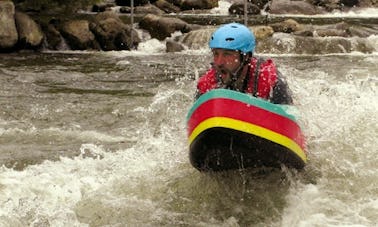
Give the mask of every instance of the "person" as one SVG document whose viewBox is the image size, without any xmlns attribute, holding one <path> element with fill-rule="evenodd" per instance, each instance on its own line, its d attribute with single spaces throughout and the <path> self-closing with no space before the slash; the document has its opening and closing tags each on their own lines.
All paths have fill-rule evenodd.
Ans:
<svg viewBox="0 0 378 227">
<path fill-rule="evenodd" d="M 238 23 L 231 23 L 220 26 L 212 35 L 209 42 L 209 46 L 212 50 L 213 58 L 212 67 L 203 75 L 199 79 L 197 83 L 196 98 L 198 98 L 203 94 L 212 89 L 221 88 L 229 89 L 249 94 L 269 101 L 276 104 L 292 104 L 292 99 L 290 90 L 285 80 L 271 59 L 265 59 L 254 56 L 255 43 L 255 37 L 248 27 Z"/>
</svg>

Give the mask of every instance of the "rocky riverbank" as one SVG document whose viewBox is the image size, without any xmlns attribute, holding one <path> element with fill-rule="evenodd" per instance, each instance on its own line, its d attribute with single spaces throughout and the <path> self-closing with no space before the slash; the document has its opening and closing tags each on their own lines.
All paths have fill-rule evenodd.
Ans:
<svg viewBox="0 0 378 227">
<path fill-rule="evenodd" d="M 12 1 L 0 1 L 0 52 L 59 50 L 90 50 L 101 51 L 137 49 L 140 42 L 144 41 L 145 37 L 140 37 L 140 31 L 149 34 L 148 38 L 154 38 L 166 43 L 166 52 L 175 52 L 187 49 L 197 49 L 205 46 L 210 35 L 217 25 L 233 21 L 244 23 L 244 3 L 239 1 L 195 0 L 187 1 L 159 0 L 157 1 L 139 1 L 131 11 L 130 1 L 106 1 L 101 4 L 89 7 L 92 12 L 78 13 L 70 16 L 62 15 L 48 15 L 41 12 L 36 13 L 28 7 L 14 5 Z M 366 53 L 377 51 L 376 38 L 378 34 L 378 17 L 353 19 L 338 17 L 318 17 L 332 11 L 346 12 L 366 8 L 374 9 L 378 6 L 375 0 L 296 1 L 261 0 L 253 4 L 249 2 L 247 6 L 248 18 L 247 23 L 256 35 L 257 41 L 257 52 L 264 53 L 291 53 L 308 54 L 347 53 L 355 51 Z M 220 12 L 226 8 L 227 12 Z M 131 19 L 134 23 L 131 27 Z"/>
</svg>

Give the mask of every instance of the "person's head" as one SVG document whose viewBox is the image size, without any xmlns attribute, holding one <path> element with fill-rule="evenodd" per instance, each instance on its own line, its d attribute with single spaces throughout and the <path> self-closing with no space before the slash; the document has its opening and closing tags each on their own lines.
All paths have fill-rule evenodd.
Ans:
<svg viewBox="0 0 378 227">
<path fill-rule="evenodd" d="M 213 66 L 217 69 L 219 73 L 223 75 L 230 74 L 238 74 L 242 67 L 246 64 L 248 60 L 252 55 L 255 48 L 255 38 L 253 34 L 248 27 L 238 23 L 232 23 L 223 25 L 216 30 L 212 35 L 209 42 L 209 46 L 212 50 L 213 54 Z"/>
</svg>

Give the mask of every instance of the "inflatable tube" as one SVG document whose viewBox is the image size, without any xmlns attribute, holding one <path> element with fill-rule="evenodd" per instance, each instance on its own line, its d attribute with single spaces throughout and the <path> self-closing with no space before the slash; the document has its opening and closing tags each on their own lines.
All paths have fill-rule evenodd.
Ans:
<svg viewBox="0 0 378 227">
<path fill-rule="evenodd" d="M 285 105 L 280 105 L 274 104 L 247 94 L 225 89 L 214 89 L 204 94 L 194 103 L 187 116 L 187 129 L 189 140 L 189 155 L 192 166 L 201 171 L 219 171 L 224 170 L 266 166 L 269 167 L 279 167 L 283 164 L 289 167 L 300 169 L 304 167 L 307 161 L 307 156 L 305 152 L 305 139 L 300 127 L 294 115 L 289 113 L 296 107 Z"/>
</svg>

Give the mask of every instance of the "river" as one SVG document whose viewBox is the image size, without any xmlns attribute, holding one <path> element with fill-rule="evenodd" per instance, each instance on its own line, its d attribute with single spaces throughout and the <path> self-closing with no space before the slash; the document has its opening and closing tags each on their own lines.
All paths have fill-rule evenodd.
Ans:
<svg viewBox="0 0 378 227">
<path fill-rule="evenodd" d="M 375 226 L 378 222 L 378 157 L 377 153 L 378 109 L 378 58 L 378 54 L 300 55 L 271 55 L 286 77 L 293 92 L 301 123 L 308 142 L 309 163 L 302 172 L 284 168 L 276 170 L 267 169 L 234 171 L 208 174 L 198 172 L 189 164 L 186 128 L 186 113 L 192 105 L 196 79 L 209 65 L 211 58 L 208 51 L 199 50 L 179 53 L 171 53 L 143 51 L 95 52 L 56 52 L 4 54 L 0 55 L 0 174 L 0 226 L 265 226 Z"/>
</svg>

